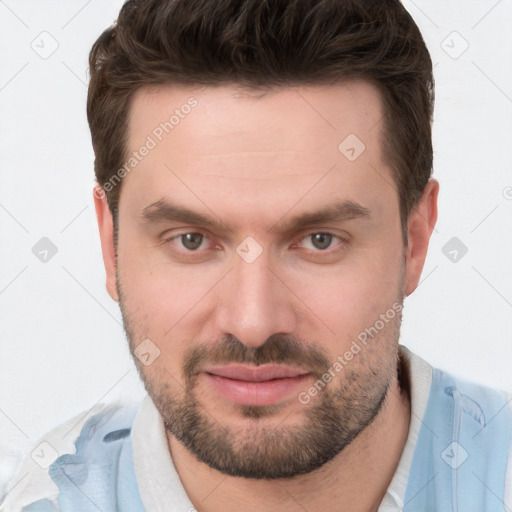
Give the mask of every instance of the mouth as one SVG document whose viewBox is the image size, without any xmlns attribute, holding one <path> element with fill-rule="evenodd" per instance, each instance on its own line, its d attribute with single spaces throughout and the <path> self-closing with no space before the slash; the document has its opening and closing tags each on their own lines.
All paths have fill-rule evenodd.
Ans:
<svg viewBox="0 0 512 512">
<path fill-rule="evenodd" d="M 234 364 L 228 366 L 205 368 L 203 373 L 207 380 L 210 387 L 230 402 L 241 405 L 265 406 L 274 404 L 287 398 L 304 386 L 306 381 L 310 378 L 309 372 L 288 366 L 268 364 L 268 365 L 254 366 Z"/>
</svg>

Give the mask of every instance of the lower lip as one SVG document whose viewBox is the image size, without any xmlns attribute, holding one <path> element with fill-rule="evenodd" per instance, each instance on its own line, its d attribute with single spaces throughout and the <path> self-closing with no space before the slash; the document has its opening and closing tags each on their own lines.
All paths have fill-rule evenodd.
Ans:
<svg viewBox="0 0 512 512">
<path fill-rule="evenodd" d="M 216 375 L 205 373 L 208 380 L 209 384 L 231 402 L 242 405 L 264 406 L 274 404 L 286 398 L 294 392 L 298 392 L 305 384 L 309 377 L 308 374 L 292 377 L 271 380 L 260 382 L 251 382 L 232 379 L 227 378 Z"/>
</svg>

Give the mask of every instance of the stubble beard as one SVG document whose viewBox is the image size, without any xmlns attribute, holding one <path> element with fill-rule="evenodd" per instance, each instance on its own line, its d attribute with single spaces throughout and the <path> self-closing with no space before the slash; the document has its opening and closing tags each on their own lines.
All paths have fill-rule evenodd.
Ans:
<svg viewBox="0 0 512 512">
<path fill-rule="evenodd" d="M 300 410 L 304 420 L 286 424 L 286 416 L 279 425 L 271 419 L 282 410 L 282 405 L 258 406 L 236 406 L 238 413 L 250 426 L 243 428 L 223 424 L 221 416 L 208 411 L 207 405 L 200 402 L 196 394 L 200 368 L 205 364 L 234 362 L 250 364 L 278 363 L 295 365 L 311 371 L 316 382 L 333 363 L 319 346 L 303 343 L 290 336 L 274 335 L 258 348 L 249 348 L 232 336 L 225 337 L 216 344 L 191 346 L 185 355 L 182 367 L 184 389 L 174 380 L 169 372 L 155 362 L 151 371 L 134 357 L 137 368 L 146 389 L 163 419 L 166 430 L 179 441 L 200 461 L 228 476 L 270 480 L 293 477 L 311 472 L 321 467 L 340 453 L 377 418 L 386 400 L 392 381 L 396 377 L 399 360 L 398 343 L 402 316 L 400 311 L 379 335 L 369 341 L 330 384 L 318 392 L 317 399 L 304 406 L 298 401 L 288 407 Z M 144 337 L 135 334 L 148 332 L 147 327 L 136 326 L 127 309 L 118 275 L 118 293 L 125 331 L 132 351 Z M 399 297 L 398 303 L 403 304 L 403 297 Z"/>
</svg>

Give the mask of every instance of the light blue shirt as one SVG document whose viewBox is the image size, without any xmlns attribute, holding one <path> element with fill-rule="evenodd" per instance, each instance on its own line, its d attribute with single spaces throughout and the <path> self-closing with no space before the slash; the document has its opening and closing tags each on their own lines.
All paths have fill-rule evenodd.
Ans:
<svg viewBox="0 0 512 512">
<path fill-rule="evenodd" d="M 378 512 L 510 512 L 512 508 L 512 395 L 468 382 L 431 366 L 405 347 L 399 346 L 411 386 L 411 420 L 408 437 L 396 471 Z M 75 449 L 60 455 L 48 468 L 44 479 L 40 469 L 6 497 L 0 506 L 1 512 L 141 512 L 145 511 L 193 512 L 194 508 L 182 485 L 169 452 L 162 419 L 148 396 L 139 407 L 105 407 L 84 423 L 75 442 Z M 19 474 L 27 470 L 30 461 L 26 461 Z"/>
</svg>

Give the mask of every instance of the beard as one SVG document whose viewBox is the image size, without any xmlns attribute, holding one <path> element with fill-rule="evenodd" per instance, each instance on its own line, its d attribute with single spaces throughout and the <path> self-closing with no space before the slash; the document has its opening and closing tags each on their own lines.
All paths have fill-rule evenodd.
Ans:
<svg viewBox="0 0 512 512">
<path fill-rule="evenodd" d="M 400 309 L 383 330 L 367 343 L 327 386 L 318 391 L 318 396 L 307 405 L 283 403 L 265 406 L 233 405 L 244 421 L 237 426 L 225 424 L 223 417 L 215 418 L 201 402 L 197 392 L 201 370 L 208 365 L 235 363 L 259 365 L 269 363 L 290 365 L 309 371 L 316 381 L 335 363 L 338 354 L 333 356 L 326 353 L 319 344 L 314 345 L 289 335 L 274 334 L 258 347 L 248 347 L 234 336 L 226 335 L 215 343 L 196 344 L 185 351 L 181 369 L 184 386 L 180 385 L 168 370 L 156 361 L 149 369 L 134 357 L 139 374 L 164 423 L 166 430 L 185 446 L 197 459 L 223 474 L 238 477 L 269 480 L 287 478 L 309 473 L 321 467 L 340 453 L 377 418 L 386 400 L 392 381 L 397 375 L 400 360 L 398 344 L 402 314 Z M 138 342 L 147 337 L 135 333 L 150 333 L 149 326 L 137 325 L 127 308 L 118 274 L 118 294 L 124 327 L 132 353 Z M 290 414 L 299 408 L 301 420 L 285 424 L 286 417 L 279 423 L 267 420 L 286 408 L 290 408 Z M 403 305 L 403 297 L 400 293 L 398 303 Z M 164 346 L 168 341 L 158 344 Z"/>
</svg>

